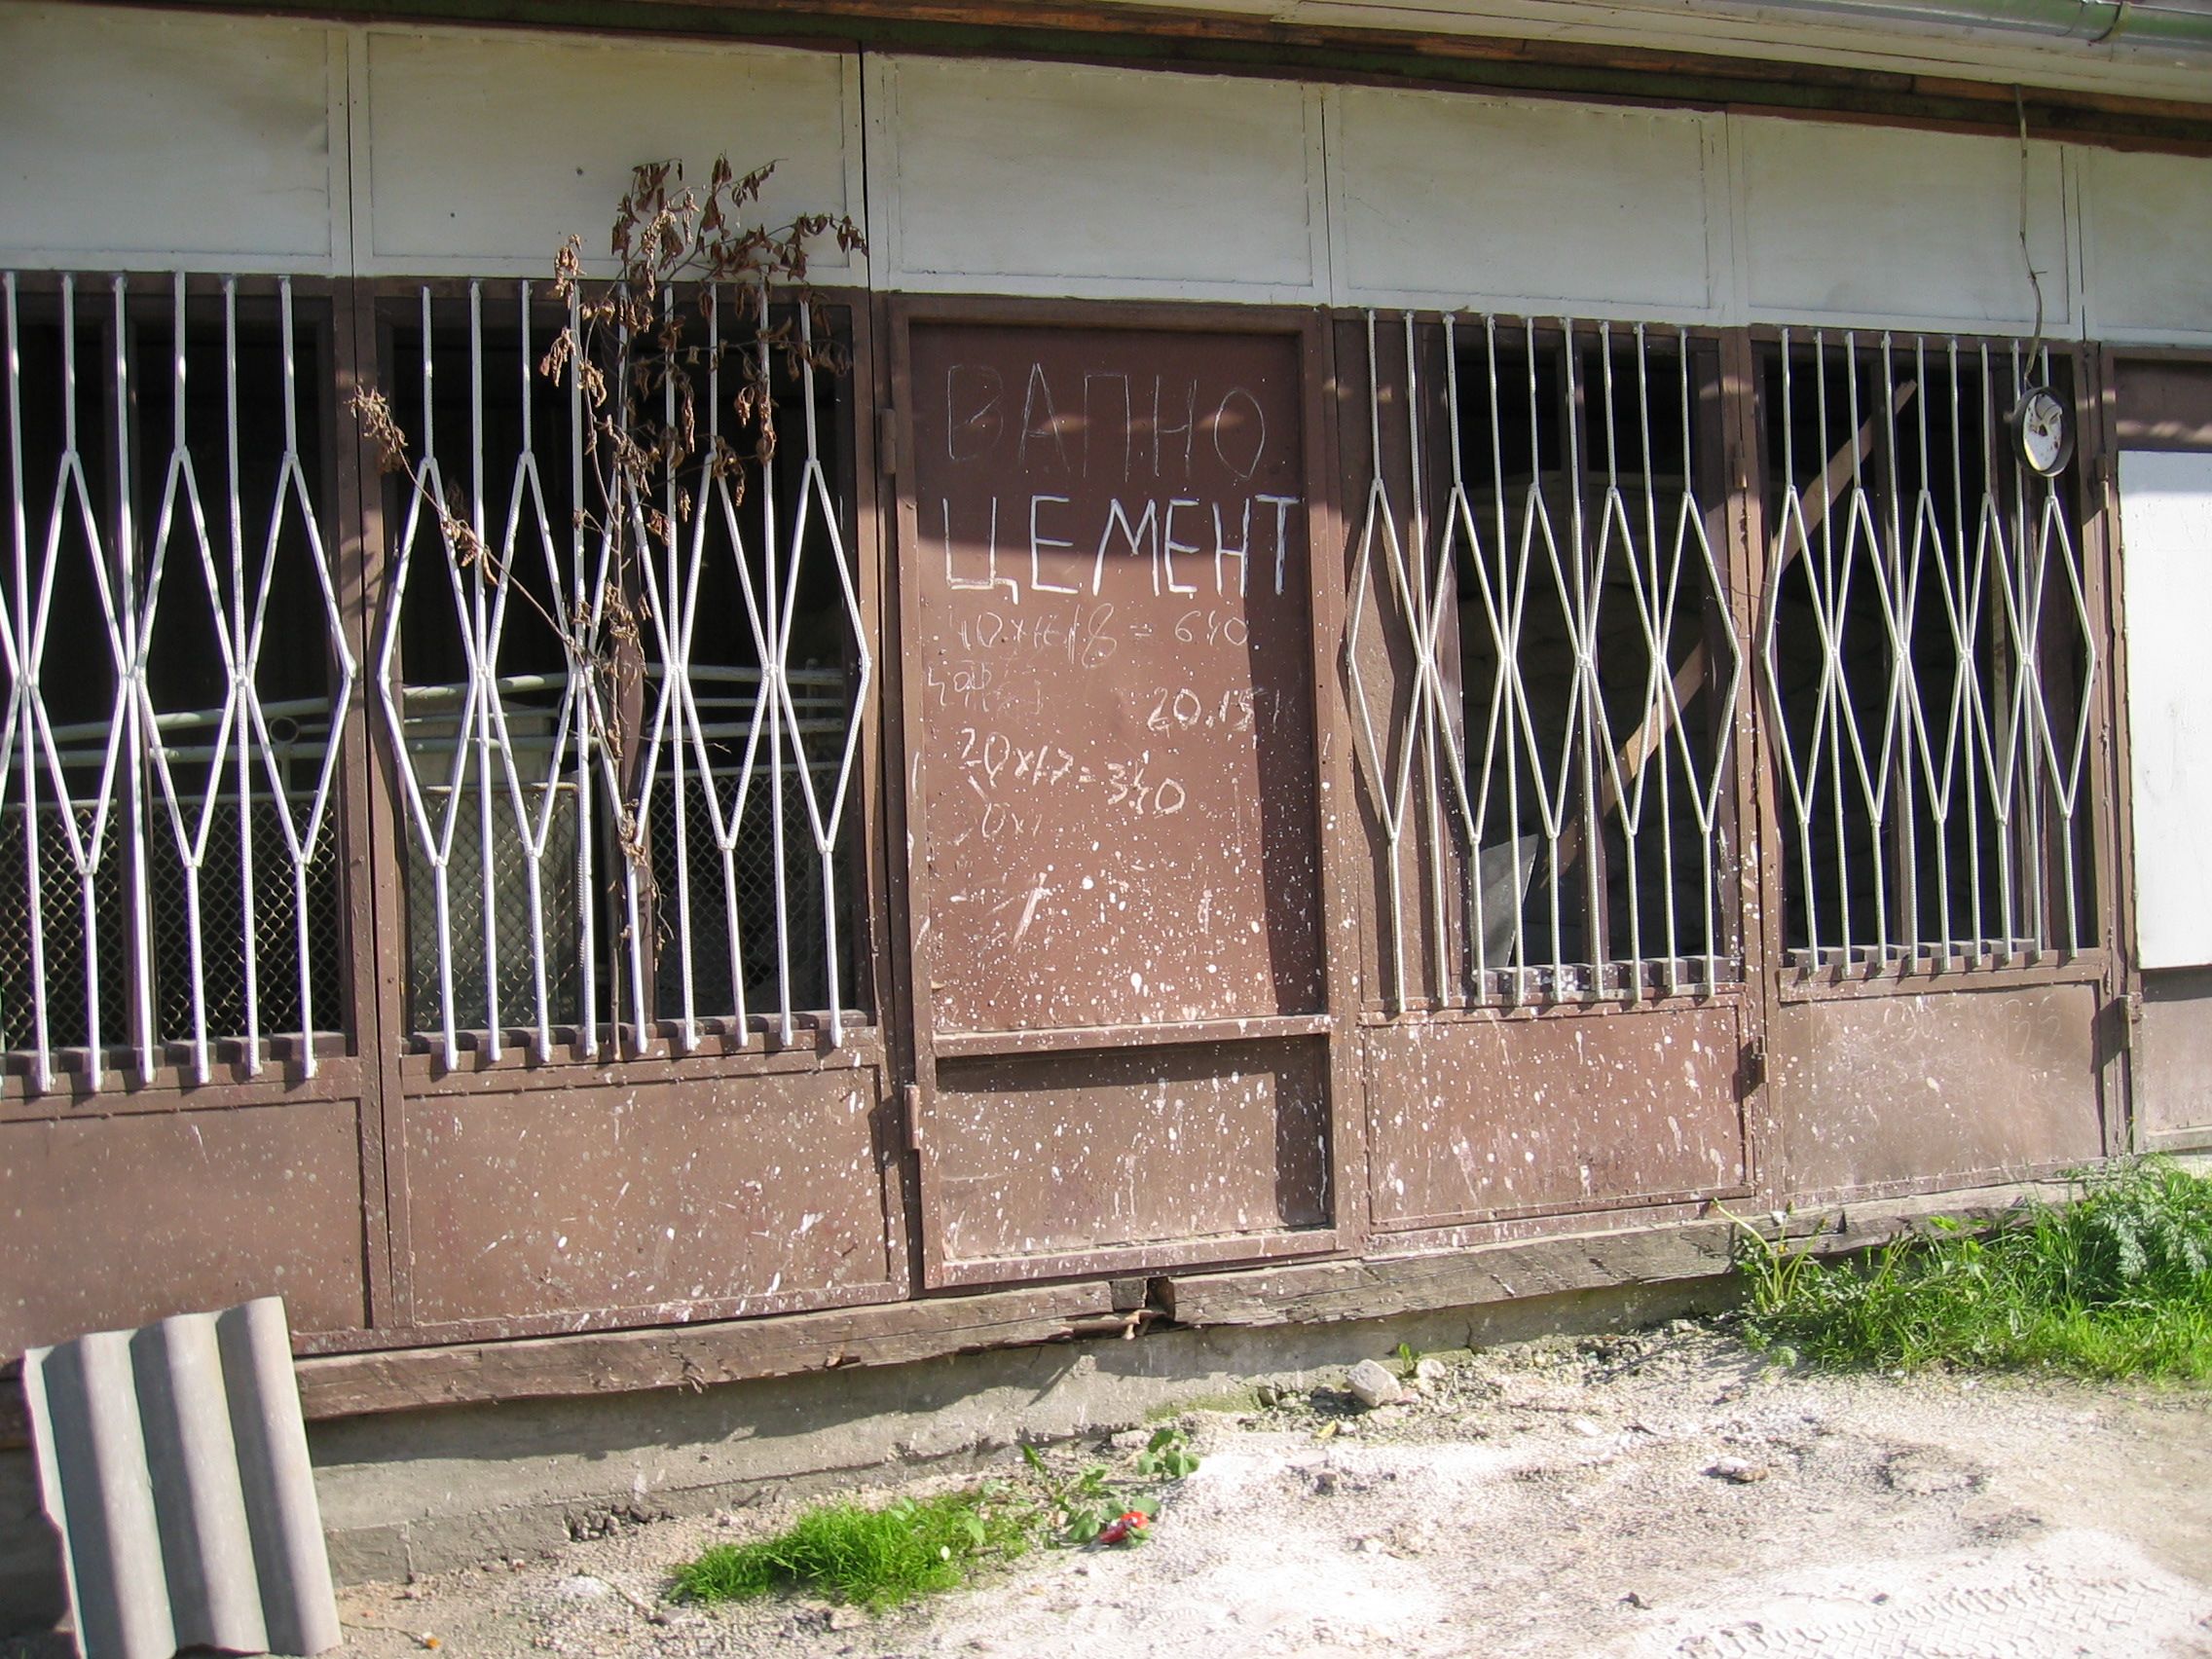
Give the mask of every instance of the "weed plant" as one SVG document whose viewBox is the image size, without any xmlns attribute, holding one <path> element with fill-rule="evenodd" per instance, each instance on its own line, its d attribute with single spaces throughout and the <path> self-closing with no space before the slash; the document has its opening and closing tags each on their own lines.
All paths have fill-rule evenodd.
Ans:
<svg viewBox="0 0 2212 1659">
<path fill-rule="evenodd" d="M 983 1487 L 922 1499 L 901 1499 L 876 1510 L 847 1500 L 810 1507 L 787 1531 L 750 1543 L 718 1545 L 677 1570 L 675 1589 L 698 1602 L 750 1600 L 788 1588 L 804 1588 L 878 1610 L 959 1585 L 984 1561 L 1016 1559 L 1030 1547 L 1032 1533 L 1027 1505 L 1014 1502 L 997 1487 Z"/>
<path fill-rule="evenodd" d="M 1929 1233 L 1906 1235 L 1860 1259 L 1825 1261 L 1740 1227 L 1738 1261 L 1751 1291 L 1746 1330 L 1756 1347 L 1826 1366 L 1909 1368 L 1937 1363 L 1966 1367 L 2048 1367 L 2100 1378 L 2135 1377 L 2191 1382 L 2212 1380 L 2212 1181 L 2152 1158 L 2079 1177 L 2067 1202 L 2030 1205 L 1983 1233 L 1939 1219 Z"/>
<path fill-rule="evenodd" d="M 1135 1492 L 1097 1463 L 1062 1479 L 1033 1448 L 1023 1445 L 1024 1480 L 1018 1485 L 996 1481 L 928 1498 L 903 1498 L 874 1509 L 845 1499 L 812 1506 L 783 1532 L 748 1543 L 717 1545 L 676 1570 L 672 1589 L 679 1597 L 704 1603 L 752 1600 L 784 1590 L 803 1590 L 880 1611 L 926 1595 L 957 1588 L 980 1568 L 1018 1558 L 1040 1542 L 1068 1547 L 1133 1545 L 1144 1543 L 1158 1508 L 1158 1497 Z M 1158 1428 L 1130 1467 L 1136 1483 L 1155 1489 L 1183 1480 L 1199 1466 L 1181 1428 Z"/>
</svg>

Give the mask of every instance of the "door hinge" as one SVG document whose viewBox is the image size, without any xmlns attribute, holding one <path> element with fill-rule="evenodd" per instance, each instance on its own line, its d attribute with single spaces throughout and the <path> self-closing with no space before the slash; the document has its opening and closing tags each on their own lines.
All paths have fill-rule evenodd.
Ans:
<svg viewBox="0 0 2212 1659">
<path fill-rule="evenodd" d="M 918 1083 L 908 1083 L 903 1088 L 906 1150 L 917 1153 L 921 1150 L 923 1137 L 921 1121 L 922 1091 Z"/>
<path fill-rule="evenodd" d="M 1752 1034 L 1742 1041 L 1739 1048 L 1736 1087 L 1740 1098 L 1751 1094 L 1765 1084 L 1766 1051 L 1764 1032 Z"/>
</svg>

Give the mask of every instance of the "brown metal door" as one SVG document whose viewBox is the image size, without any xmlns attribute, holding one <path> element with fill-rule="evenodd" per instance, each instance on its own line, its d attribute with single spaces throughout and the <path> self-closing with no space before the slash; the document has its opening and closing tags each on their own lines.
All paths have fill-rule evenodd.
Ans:
<svg viewBox="0 0 2212 1659">
<path fill-rule="evenodd" d="M 1429 320 L 1402 314 L 1341 320 L 1338 347 L 1350 556 L 1346 675 L 1360 756 L 1356 798 L 1372 862 L 1364 894 L 1362 1030 L 1370 1235 L 1394 1251 L 1455 1246 L 1514 1230 L 1583 1225 L 1593 1211 L 1668 1214 L 1714 1198 L 1741 1199 L 1755 1176 L 1747 1104 L 1757 1087 L 1754 949 L 1741 839 L 1751 727 L 1742 641 L 1751 621 L 1724 463 L 1726 387 L 1715 344 L 1680 332 L 1476 316 Z"/>
<path fill-rule="evenodd" d="M 1096 321 L 1079 311 L 989 316 L 946 307 L 908 313 L 900 341 L 902 605 L 917 1088 L 908 1106 L 920 1158 L 925 1274 L 938 1285 L 1331 1247 L 1333 1141 L 1316 755 L 1312 542 L 1311 326 L 1243 318 L 1218 332 Z"/>
</svg>

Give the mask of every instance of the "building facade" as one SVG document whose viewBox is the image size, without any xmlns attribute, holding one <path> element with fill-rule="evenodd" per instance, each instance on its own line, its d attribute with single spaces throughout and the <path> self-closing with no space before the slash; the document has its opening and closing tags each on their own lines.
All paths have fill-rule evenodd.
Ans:
<svg viewBox="0 0 2212 1659">
<path fill-rule="evenodd" d="M 2212 47 L 2157 8 L 2105 40 L 1745 7 L 1602 29 L 1571 7 L 1070 13 L 1047 29 L 994 8 L 546 9 L 544 24 L 8 3 L 0 9 L 10 547 L 1 567 L 0 1351 L 280 1291 L 304 1356 L 394 1355 L 330 1410 L 411 1401 L 405 1362 L 463 1346 L 559 1338 L 583 1377 L 594 1333 L 726 1325 L 731 1353 L 824 1309 L 913 1308 L 908 1323 L 1083 1318 L 1194 1313 L 1208 1294 L 1295 1298 L 1333 1272 L 1524 1244 L 2007 1185 L 2144 1148 L 2212 1145 L 2212 896 L 2195 854 L 2208 736 L 2194 683 L 2212 519 Z M 570 315 L 553 256 L 575 234 L 591 272 L 635 165 L 775 164 L 756 212 L 850 216 L 866 246 L 817 239 L 814 309 L 701 312 L 700 448 L 639 500 L 632 556 L 615 556 L 583 367 L 544 359 Z M 385 471 L 351 398 L 387 398 L 404 465 Z M 775 450 L 744 449 L 743 387 L 772 387 Z M 2042 388 L 2065 427 L 2036 452 L 2012 415 Z"/>
</svg>

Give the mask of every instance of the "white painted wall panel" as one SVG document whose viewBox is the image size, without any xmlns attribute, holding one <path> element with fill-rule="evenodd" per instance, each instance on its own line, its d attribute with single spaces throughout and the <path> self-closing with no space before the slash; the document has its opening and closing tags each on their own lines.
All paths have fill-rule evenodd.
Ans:
<svg viewBox="0 0 2212 1659">
<path fill-rule="evenodd" d="M 0 260 L 10 264 L 322 271 L 342 265 L 344 213 L 343 35 L 320 25 L 108 9 L 0 4 Z"/>
<path fill-rule="evenodd" d="M 1142 72 L 1088 66 L 896 57 L 871 59 L 871 240 L 891 285 L 922 289 L 1111 296 L 1318 300 L 1326 296 L 1319 93 L 1296 83 Z"/>
<path fill-rule="evenodd" d="M 1696 114 L 1342 87 L 1329 92 L 1329 146 L 1338 298 L 1347 304 L 1466 305 L 1505 311 L 1707 318 L 1723 309 L 1726 287 L 1725 170 L 1716 120 Z"/>
<path fill-rule="evenodd" d="M 1737 231 L 1749 314 L 1778 320 L 1889 320 L 1975 329 L 2032 329 L 2036 303 L 2018 244 L 2023 176 L 2016 141 L 1830 123 L 1731 117 L 1729 129 L 1737 180 Z M 2078 332 L 2062 151 L 2055 145 L 2030 146 L 2027 192 L 2029 244 L 2042 281 L 2048 332 L 2057 337 Z"/>
<path fill-rule="evenodd" d="M 2082 205 L 2092 334 L 2110 340 L 2186 343 L 2212 343 L 2212 159 L 2085 150 L 2082 152 Z"/>
<path fill-rule="evenodd" d="M 922 290 L 1456 307 L 1641 316 L 2026 331 L 2035 308 L 2018 254 L 2019 150 L 2010 140 L 1825 123 L 1053 64 L 831 54 L 752 46 L 315 23 L 0 0 L 0 260 L 12 265 L 422 274 L 541 275 L 562 236 L 578 232 L 596 252 L 631 164 L 663 157 L 779 161 L 768 210 L 867 214 L 879 285 Z M 2212 160 L 2032 145 L 2027 204 L 2053 336 L 2212 344 Z M 866 264 L 825 249 L 819 276 L 864 282 Z"/>
<path fill-rule="evenodd" d="M 858 63 L 848 55 L 769 48 L 615 43 L 513 35 L 481 36 L 368 30 L 359 45 L 361 192 L 367 204 L 359 256 L 364 272 L 541 275 L 566 235 L 579 234 L 587 256 L 604 257 L 613 211 L 637 164 L 679 158 L 702 184 L 717 155 L 725 153 L 741 172 L 773 159 L 778 165 L 761 203 L 772 224 L 801 212 L 862 213 Z M 813 275 L 825 281 L 856 279 L 842 255 L 826 240 Z"/>
<path fill-rule="evenodd" d="M 2120 457 L 2121 554 L 2128 639 L 2128 684 L 2138 950 L 2142 967 L 2153 968 L 2212 964 L 2212 859 L 2206 855 L 2207 830 L 2212 825 L 2212 699 L 2206 696 L 2205 660 L 2212 630 L 2212 455 L 2126 452 Z"/>
</svg>

